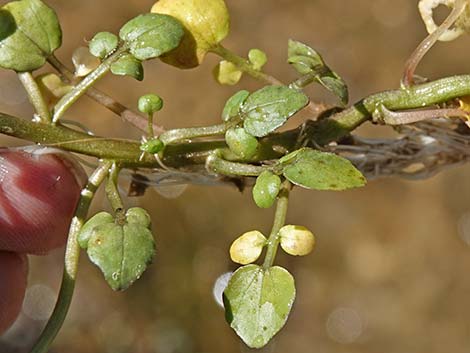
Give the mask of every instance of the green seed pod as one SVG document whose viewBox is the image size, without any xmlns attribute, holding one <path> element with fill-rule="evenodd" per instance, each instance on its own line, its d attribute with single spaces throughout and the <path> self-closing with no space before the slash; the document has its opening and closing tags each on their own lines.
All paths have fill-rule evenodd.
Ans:
<svg viewBox="0 0 470 353">
<path fill-rule="evenodd" d="M 258 49 L 251 49 L 248 54 L 249 61 L 250 61 L 252 65 L 255 70 L 259 70 L 266 64 L 267 60 L 267 55 L 262 51 Z"/>
<path fill-rule="evenodd" d="M 284 251 L 291 255 L 298 256 L 303 256 L 308 254 L 314 249 L 315 243 L 315 238 L 312 232 L 311 232 L 306 228 L 302 226 L 292 225 L 286 225 L 280 229 L 279 233 L 280 241 L 281 246 Z"/>
<path fill-rule="evenodd" d="M 253 262 L 257 260 L 261 254 L 263 248 L 266 244 L 267 240 L 265 236 L 261 232 L 257 231 L 250 231 L 245 233 L 235 240 L 232 244 L 230 248 L 230 256 L 233 261 L 240 264 L 245 265 Z"/>
<path fill-rule="evenodd" d="M 152 115 L 157 112 L 161 110 L 163 107 L 163 102 L 162 98 L 157 95 L 153 94 L 149 94 L 139 97 L 138 106 L 139 111 L 140 111 L 145 114 Z"/>
<path fill-rule="evenodd" d="M 249 159 L 253 157 L 256 153 L 259 145 L 258 140 L 253 136 L 249 134 L 242 128 L 233 128 L 226 131 L 225 138 L 226 142 L 232 152 L 243 159 Z"/>
<path fill-rule="evenodd" d="M 118 37 L 112 33 L 108 32 L 98 32 L 89 43 L 89 49 L 91 54 L 96 57 L 103 59 L 106 57 L 116 49 L 118 45 Z"/>
<path fill-rule="evenodd" d="M 255 185 L 252 190 L 254 200 L 257 206 L 261 208 L 268 208 L 272 206 L 275 201 L 278 194 L 280 190 L 281 184 L 281 180 L 279 176 L 275 174 L 270 171 L 265 171 L 259 175 L 256 181 Z"/>
<path fill-rule="evenodd" d="M 140 150 L 152 154 L 156 154 L 163 150 L 165 146 L 163 142 L 158 138 L 152 138 L 147 141 L 142 143 L 140 147 Z"/>
</svg>

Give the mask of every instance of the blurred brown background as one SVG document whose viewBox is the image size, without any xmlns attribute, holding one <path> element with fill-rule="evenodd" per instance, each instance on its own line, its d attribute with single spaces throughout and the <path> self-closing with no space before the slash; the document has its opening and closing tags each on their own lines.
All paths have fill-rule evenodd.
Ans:
<svg viewBox="0 0 470 353">
<path fill-rule="evenodd" d="M 339 193 L 294 190 L 287 222 L 307 226 L 316 234 L 318 243 L 315 253 L 305 258 L 292 258 L 280 253 L 278 261 L 296 276 L 298 295 L 291 316 L 283 330 L 263 352 L 373 353 L 468 352 L 470 345 L 470 201 L 470 165 L 448 171 L 426 181 L 381 180 L 370 182 L 365 189 Z M 241 195 L 235 188 L 190 186 L 180 197 L 168 200 L 153 190 L 141 199 L 128 201 L 130 205 L 140 204 L 151 210 L 158 249 L 156 261 L 138 282 L 125 293 L 114 293 L 108 288 L 99 271 L 83 255 L 78 286 L 70 314 L 51 352 L 83 353 L 188 353 L 249 352 L 225 322 L 223 312 L 214 299 L 213 286 L 219 276 L 236 268 L 229 260 L 227 251 L 231 241 L 243 232 L 254 228 L 269 232 L 273 210 L 257 210 L 248 191 Z M 417 9 L 417 0 L 257 0 L 226 0 L 232 16 L 231 34 L 223 44 L 244 56 L 253 46 L 265 50 L 270 58 L 265 70 L 286 81 L 296 76 L 286 63 L 286 46 L 288 38 L 304 41 L 320 51 L 328 63 L 348 82 L 353 101 L 375 91 L 398 87 L 405 60 L 425 34 Z M 154 91 L 165 99 L 165 108 L 157 119 L 167 128 L 217 123 L 225 100 L 240 87 L 255 89 L 260 84 L 247 77 L 235 88 L 218 86 L 211 77 L 211 70 L 218 60 L 210 55 L 201 67 L 190 71 L 180 71 L 156 61 L 147 63 L 143 85 L 129 78 L 106 77 L 98 86 L 133 108 L 139 96 Z M 99 30 L 117 31 L 124 22 L 151 7 L 152 1 L 137 0 L 71 1 L 47 0 L 58 12 L 64 30 L 64 45 L 56 54 L 70 66 L 71 53 Z M 21 316 L 16 324 L 0 341 L 0 353 L 26 352 L 50 313 L 60 281 L 62 269 L 62 250 L 48 256 L 31 258 L 30 286 Z M 437 45 L 419 68 L 419 73 L 430 78 L 468 72 L 468 36 L 451 43 Z M 93 102 L 84 97 L 66 116 L 70 119 L 78 119 L 98 133 L 135 138 L 141 137 Z M 0 111 L 29 118 L 32 111 L 13 73 L 0 71 Z M 312 99 L 333 103 L 332 97 L 316 85 L 308 90 Z M 21 141 L 0 137 L 0 144 L 19 145 Z M 96 201 L 95 210 L 104 207 L 105 201 Z"/>
</svg>

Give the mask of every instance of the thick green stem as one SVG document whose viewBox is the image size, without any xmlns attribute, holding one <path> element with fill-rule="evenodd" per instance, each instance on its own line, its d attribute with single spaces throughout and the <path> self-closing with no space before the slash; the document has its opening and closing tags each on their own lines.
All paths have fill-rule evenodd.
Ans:
<svg viewBox="0 0 470 353">
<path fill-rule="evenodd" d="M 268 269 L 273 266 L 280 240 L 278 235 L 279 231 L 285 224 L 286 217 L 288 208 L 289 192 L 291 185 L 286 179 L 283 184 L 277 200 L 276 208 L 273 225 L 270 235 L 268 239 L 266 256 L 263 265 L 263 269 Z"/>
<path fill-rule="evenodd" d="M 390 110 L 409 109 L 430 106 L 470 94 L 470 74 L 445 78 L 409 88 L 382 92 L 370 96 L 341 112 L 319 121 L 308 121 L 306 127 L 273 134 L 260 139 L 259 152 L 255 158 L 245 162 L 252 163 L 276 158 L 294 149 L 298 142 L 300 130 L 309 146 L 324 145 L 332 141 L 337 141 L 371 118 L 372 114 L 383 106 Z M 140 141 L 134 141 L 96 137 L 79 132 L 60 125 L 39 124 L 0 113 L 0 133 L 42 144 L 103 159 L 114 160 L 123 168 L 160 168 L 158 163 L 151 155 L 145 154 L 141 159 Z M 225 142 L 218 137 L 207 141 L 170 144 L 166 146 L 162 160 L 164 164 L 174 168 L 184 169 L 196 165 L 203 167 L 207 157 L 215 150 L 226 147 Z M 166 134 L 168 141 L 191 139 L 193 135 L 207 136 L 222 134 L 225 128 L 222 124 L 215 127 L 203 128 L 177 129 Z M 230 157 L 231 162 L 238 159 Z"/>
<path fill-rule="evenodd" d="M 55 124 L 65 113 L 79 98 L 85 94 L 90 87 L 91 87 L 110 70 L 112 63 L 116 61 L 121 55 L 121 54 L 127 50 L 125 47 L 122 47 L 100 64 L 93 72 L 88 75 L 79 83 L 67 94 L 58 102 L 54 109 L 54 113 L 52 119 Z"/>
<path fill-rule="evenodd" d="M 221 135 L 225 133 L 227 129 L 227 125 L 225 124 L 202 127 L 185 128 L 169 130 L 159 136 L 159 139 L 166 145 L 180 141 L 189 140 L 195 138 L 201 137 L 205 137 L 217 135 Z"/>
<path fill-rule="evenodd" d="M 267 168 L 258 166 L 247 164 L 232 162 L 222 159 L 219 155 L 218 150 L 209 156 L 206 161 L 206 165 L 207 169 L 215 173 L 230 176 L 257 176 L 261 174 Z"/>
<path fill-rule="evenodd" d="M 244 58 L 241 57 L 219 44 L 219 45 L 210 51 L 228 61 L 233 63 L 239 70 L 248 74 L 254 78 L 264 82 L 271 85 L 282 85 L 282 82 L 271 76 L 259 70 L 254 69 L 250 62 Z"/>
<path fill-rule="evenodd" d="M 18 73 L 18 77 L 25 89 L 27 93 L 29 100 L 35 109 L 37 115 L 42 123 L 51 123 L 51 115 L 47 105 L 37 83 L 34 78 L 30 72 L 21 72 L 23 73 Z"/>
<path fill-rule="evenodd" d="M 62 283 L 56 305 L 52 314 L 47 324 L 38 340 L 30 353 L 43 353 L 47 352 L 50 345 L 58 333 L 63 324 L 72 300 L 77 274 L 80 250 L 77 237 L 86 219 L 89 207 L 94 196 L 96 190 L 106 177 L 112 162 L 106 162 L 97 169 L 91 176 L 85 189 L 81 192 L 81 196 L 74 216 L 71 223 L 65 254 L 65 265 Z"/>
</svg>

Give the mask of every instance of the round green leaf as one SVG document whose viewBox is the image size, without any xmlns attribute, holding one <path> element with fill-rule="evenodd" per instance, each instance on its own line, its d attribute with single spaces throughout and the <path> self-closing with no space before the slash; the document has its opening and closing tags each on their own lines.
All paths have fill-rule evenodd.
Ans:
<svg viewBox="0 0 470 353">
<path fill-rule="evenodd" d="M 0 67 L 21 72 L 26 71 L 32 71 L 43 66 L 47 59 L 61 44 L 62 34 L 59 22 L 55 12 L 40 0 L 22 0 L 18 1 L 13 1 L 0 8 Z"/>
<path fill-rule="evenodd" d="M 142 81 L 144 77 L 144 70 L 141 61 L 132 55 L 127 53 L 123 55 L 116 61 L 111 65 L 111 72 L 116 75 L 123 76 L 129 76 L 139 81 Z"/>
<path fill-rule="evenodd" d="M 266 269 L 256 265 L 248 265 L 238 269 L 232 276 L 224 293 L 224 303 L 227 321 L 244 342 L 251 348 L 260 348 L 266 345 L 275 334 L 284 326 L 294 302 L 296 293 L 294 280 L 291 274 L 285 269 L 277 266 Z"/>
<path fill-rule="evenodd" d="M 129 48 L 131 53 L 139 60 L 145 60 L 157 57 L 172 50 L 178 46 L 184 34 L 184 30 L 181 24 L 173 17 L 166 15 L 151 13 L 140 15 L 126 23 L 121 29 L 119 35 Z"/>
<path fill-rule="evenodd" d="M 249 159 L 253 157 L 256 153 L 259 145 L 258 140 L 253 136 L 247 133 L 244 128 L 233 128 L 226 131 L 225 138 L 226 142 L 232 152 L 243 159 Z"/>
<path fill-rule="evenodd" d="M 115 34 L 108 32 L 98 32 L 89 43 L 89 49 L 91 54 L 101 59 L 103 59 L 116 49 L 118 45 L 118 38 Z"/>
<path fill-rule="evenodd" d="M 91 236 L 94 230 L 98 226 L 108 224 L 114 224 L 114 217 L 110 214 L 106 212 L 100 212 L 95 215 L 88 220 L 82 227 L 78 236 L 78 242 L 81 248 L 86 249 L 88 248 L 88 243 Z"/>
<path fill-rule="evenodd" d="M 272 206 L 275 201 L 278 194 L 280 190 L 281 184 L 281 178 L 270 171 L 265 171 L 260 174 L 256 180 L 255 185 L 252 190 L 254 200 L 257 206 L 261 208 L 268 208 Z"/>
<path fill-rule="evenodd" d="M 309 100 L 307 96 L 300 91 L 284 86 L 267 86 L 250 95 L 241 108 L 241 113 L 244 120 L 244 126 L 246 131 L 252 135 L 258 137 L 262 137 L 267 135 L 275 130 L 286 122 L 288 118 L 293 115 L 308 104 Z"/>
<path fill-rule="evenodd" d="M 242 105 L 247 98 L 250 94 L 249 92 L 245 90 L 241 90 L 236 93 L 228 99 L 224 107 L 222 114 L 222 120 L 225 121 L 229 121 L 229 120 L 238 116 Z"/>
<path fill-rule="evenodd" d="M 366 180 L 359 170 L 356 169 L 349 160 L 332 153 L 322 152 L 308 148 L 304 148 L 294 152 L 294 158 L 289 158 L 289 154 L 283 159 L 289 163 L 283 167 L 283 175 L 290 181 L 295 184 L 309 189 L 324 190 L 343 190 L 351 188 L 360 187 L 366 185 Z"/>
</svg>

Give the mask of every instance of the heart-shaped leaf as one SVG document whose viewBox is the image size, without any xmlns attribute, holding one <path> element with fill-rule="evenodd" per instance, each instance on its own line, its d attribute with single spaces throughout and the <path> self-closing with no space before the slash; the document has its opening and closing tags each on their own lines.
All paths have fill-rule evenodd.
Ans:
<svg viewBox="0 0 470 353">
<path fill-rule="evenodd" d="M 295 184 L 309 189 L 324 190 L 343 190 L 351 188 L 360 187 L 366 185 L 366 180 L 359 170 L 354 167 L 349 160 L 332 153 L 322 152 L 308 148 L 303 148 L 292 153 L 293 156 L 288 155 L 279 161 L 284 164 L 283 173 L 288 180 Z"/>
<path fill-rule="evenodd" d="M 125 290 L 140 277 L 154 256 L 155 248 L 154 240 L 150 230 L 150 217 L 145 210 L 138 208 L 132 208 L 127 211 L 124 224 L 119 224 L 113 219 L 111 222 L 110 215 L 104 212 L 98 214 L 90 219 L 84 226 L 79 236 L 79 242 L 82 247 L 86 246 L 88 255 L 91 261 L 101 269 L 107 282 L 113 290 Z"/>
<path fill-rule="evenodd" d="M 240 111 L 244 121 L 245 130 L 252 135 L 258 137 L 262 137 L 267 135 L 281 126 L 293 115 L 308 104 L 309 99 L 306 95 L 299 91 L 285 86 L 267 86 L 253 93 L 247 98 L 242 106 Z"/>
<path fill-rule="evenodd" d="M 47 59 L 61 44 L 62 34 L 59 22 L 55 12 L 40 0 L 22 0 L 18 1 L 13 1 L 0 8 L 0 67 L 21 72 L 28 71 L 32 71 L 43 66 Z"/>
<path fill-rule="evenodd" d="M 226 314 L 226 320 L 247 345 L 252 348 L 260 348 L 266 345 L 275 334 L 284 326 L 292 307 L 296 293 L 294 280 L 291 274 L 285 269 L 277 266 L 266 269 L 256 265 L 248 265 L 238 269 L 232 276 L 224 293 L 224 303 Z"/>
<path fill-rule="evenodd" d="M 170 51 L 178 46 L 184 34 L 183 26 L 174 18 L 168 15 L 149 13 L 140 15 L 126 23 L 121 29 L 119 35 L 129 48 L 130 52 L 139 60 L 145 60 L 158 57 L 161 55 Z"/>
</svg>

